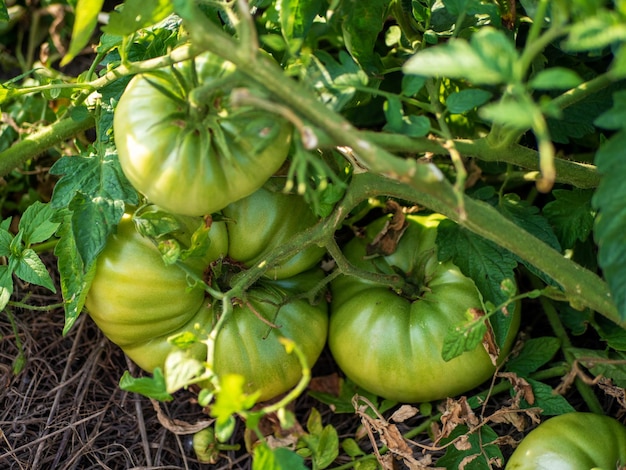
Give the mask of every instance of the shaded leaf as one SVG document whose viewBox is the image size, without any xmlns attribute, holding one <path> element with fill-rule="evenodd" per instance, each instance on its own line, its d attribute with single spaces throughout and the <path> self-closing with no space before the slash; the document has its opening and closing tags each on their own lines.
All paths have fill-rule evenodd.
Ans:
<svg viewBox="0 0 626 470">
<path fill-rule="evenodd" d="M 596 163 L 602 176 L 600 183 L 592 199 L 593 206 L 599 211 L 596 218 L 594 236 L 599 248 L 598 262 L 608 283 L 621 319 L 626 320 L 626 291 L 623 287 L 626 283 L 626 207 L 623 203 L 626 197 L 626 187 L 623 183 L 626 172 L 626 161 L 623 157 L 623 152 L 626 147 L 626 131 L 622 130 L 616 134 L 603 144 L 596 154 Z"/>
<path fill-rule="evenodd" d="M 543 213 L 551 224 L 563 248 L 572 248 L 577 240 L 584 241 L 589 237 L 593 228 L 595 213 L 591 204 L 591 199 L 593 194 L 593 190 L 586 190 L 576 189 L 572 190 L 560 189 L 556 189 L 551 192 L 555 199 L 544 206 Z"/>
<path fill-rule="evenodd" d="M 561 90 L 573 88 L 584 82 L 575 71 L 561 67 L 553 67 L 541 71 L 530 80 L 529 87 L 533 89 L 546 90 Z"/>
<path fill-rule="evenodd" d="M 145 377 L 135 378 L 127 371 L 125 371 L 119 382 L 120 389 L 137 393 L 146 397 L 153 398 L 159 401 L 170 401 L 174 398 L 166 391 L 165 382 L 161 369 L 157 367 L 153 372 L 153 378 Z"/>
<path fill-rule="evenodd" d="M 23 233 L 22 238 L 25 245 L 28 246 L 48 240 L 58 228 L 59 223 L 52 221 L 55 211 L 51 205 L 36 201 L 25 210 L 19 222 L 19 230 Z"/>
<path fill-rule="evenodd" d="M 104 32 L 114 35 L 125 36 L 133 33 L 139 30 L 153 25 L 164 19 L 173 12 L 172 2 L 168 0 L 125 0 L 122 7 L 111 12 L 109 16 L 109 23 L 102 28 Z"/>
<path fill-rule="evenodd" d="M 569 412 L 576 411 L 563 396 L 558 394 L 549 385 L 532 379 L 528 378 L 526 379 L 532 388 L 535 401 L 531 407 L 537 407 L 542 409 L 541 414 L 545 416 L 551 416 L 563 414 Z M 528 406 L 522 406 L 523 409 Z"/>
<path fill-rule="evenodd" d="M 468 427 L 464 425 L 459 425 L 452 432 L 448 438 L 442 439 L 441 444 L 445 444 L 467 433 L 467 439 L 460 441 L 455 445 L 451 445 L 446 448 L 446 452 L 444 456 L 437 460 L 437 467 L 442 467 L 447 469 L 482 470 L 490 467 L 494 459 L 503 464 L 504 459 L 499 447 L 493 443 L 498 437 L 497 433 L 488 425 L 483 426 L 471 433 Z"/>
<path fill-rule="evenodd" d="M 559 339 L 555 337 L 540 337 L 536 338 L 532 338 L 526 341 L 522 350 L 518 355 L 509 359 L 506 364 L 506 369 L 523 377 L 528 377 L 529 374 L 536 371 L 542 366 L 549 362 L 560 349 L 561 343 Z"/>
<path fill-rule="evenodd" d="M 485 90 L 475 88 L 471 88 L 458 91 L 451 94 L 446 100 L 446 105 L 450 113 L 457 114 L 461 114 L 483 105 L 492 97 L 492 93 Z"/>
<path fill-rule="evenodd" d="M 98 16 L 104 4 L 104 0 L 77 0 L 75 11 L 75 16 L 70 45 L 68 51 L 61 61 L 61 66 L 68 64 L 74 57 L 76 57 L 88 43 L 95 28 Z"/>
</svg>

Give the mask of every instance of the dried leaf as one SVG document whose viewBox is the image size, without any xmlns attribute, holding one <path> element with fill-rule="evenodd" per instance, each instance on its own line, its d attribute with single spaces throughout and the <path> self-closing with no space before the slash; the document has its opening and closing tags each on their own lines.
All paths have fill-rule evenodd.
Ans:
<svg viewBox="0 0 626 470">
<path fill-rule="evenodd" d="M 202 420 L 195 423 L 190 423 L 180 420 L 170 418 L 164 414 L 157 400 L 151 399 L 153 407 L 157 414 L 157 419 L 162 426 L 171 432 L 178 435 L 194 434 L 199 431 L 208 427 L 214 423 L 215 419 L 206 420 Z"/>
<path fill-rule="evenodd" d="M 500 352 L 495 339 L 495 335 L 491 325 L 489 321 L 485 321 L 486 331 L 483 337 L 482 342 L 484 348 L 488 354 L 490 358 L 493 365 L 497 367 Z M 484 317 L 485 313 L 483 310 L 475 308 L 470 308 L 469 311 L 470 314 L 474 320 Z"/>
<path fill-rule="evenodd" d="M 397 423 L 402 423 L 407 420 L 415 416 L 419 413 L 419 409 L 410 405 L 403 405 L 395 411 L 389 419 Z"/>
<path fill-rule="evenodd" d="M 525 379 L 518 376 L 517 374 L 509 372 L 497 373 L 498 377 L 506 379 L 511 383 L 515 392 L 514 399 L 514 406 L 518 408 L 522 398 L 531 406 L 535 403 L 535 399 L 532 387 Z"/>
<path fill-rule="evenodd" d="M 308 388 L 313 391 L 317 392 L 326 393 L 338 397 L 340 394 L 341 384 L 341 380 L 337 372 L 329 375 L 318 377 L 314 377 L 310 380 Z"/>
<path fill-rule="evenodd" d="M 366 246 L 366 253 L 369 256 L 378 254 L 386 256 L 394 253 L 397 247 L 398 243 L 408 226 L 405 215 L 400 205 L 396 201 L 389 200 L 387 203 L 387 212 L 393 212 L 392 218 L 388 220 L 382 230 L 376 235 L 371 243 Z"/>
<path fill-rule="evenodd" d="M 478 455 L 480 454 L 473 454 L 462 459 L 459 465 L 459 470 L 463 470 L 473 461 L 480 456 Z"/>
<path fill-rule="evenodd" d="M 450 398 L 447 399 L 444 410 L 440 419 L 442 426 L 441 431 L 441 435 L 437 436 L 436 442 L 443 438 L 448 437 L 451 433 L 458 425 L 465 424 L 471 429 L 479 425 L 480 421 L 467 402 L 467 398 L 463 396 L 457 400 Z"/>
<path fill-rule="evenodd" d="M 622 408 L 626 411 L 626 389 L 613 385 L 611 380 L 603 377 L 599 380 L 597 384 L 602 391 L 606 394 L 616 399 Z"/>
</svg>

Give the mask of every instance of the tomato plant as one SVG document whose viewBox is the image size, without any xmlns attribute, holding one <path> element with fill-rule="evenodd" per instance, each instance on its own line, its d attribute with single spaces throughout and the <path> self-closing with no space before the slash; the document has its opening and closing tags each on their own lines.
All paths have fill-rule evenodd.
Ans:
<svg viewBox="0 0 626 470">
<path fill-rule="evenodd" d="M 341 275 L 331 283 L 332 296 L 329 341 L 330 349 L 339 366 L 349 378 L 367 390 L 389 399 L 405 402 L 423 402 L 460 394 L 478 386 L 493 374 L 495 367 L 483 345 L 477 345 L 459 356 L 447 361 L 442 358 L 443 342 L 449 330 L 469 320 L 467 311 L 482 311 L 481 297 L 473 281 L 465 276 L 452 262 L 438 262 L 436 243 L 437 227 L 442 217 L 436 214 L 427 216 L 406 216 L 406 226 L 389 228 L 389 217 L 379 219 L 367 226 L 365 236 L 355 238 L 346 245 L 343 251 L 348 261 L 361 271 L 401 276 L 403 283 L 394 290 L 381 282 L 356 275 Z M 501 352 L 502 356 L 507 353 L 516 334 L 520 315 L 516 313 Z M 393 232 L 399 238 L 387 237 Z"/>
<path fill-rule="evenodd" d="M 236 76 L 227 63 L 213 55 L 206 55 L 154 73 L 137 75 L 130 82 L 119 100 L 114 117 L 114 136 L 121 167 L 131 183 L 152 202 L 173 213 L 198 216 L 218 211 L 230 203 L 250 194 L 259 188 L 285 161 L 290 146 L 291 126 L 285 121 L 269 113 L 252 109 L 234 109 L 227 105 L 228 99 L 220 85 L 236 82 Z"/>
<path fill-rule="evenodd" d="M 506 470 L 525 469 L 586 470 L 594 468 L 603 469 L 612 469 L 623 468 L 626 464 L 626 427 L 612 417 L 585 412 L 573 412 L 551 418 L 544 422 L 534 429 L 524 438 L 507 463 Z"/>
</svg>

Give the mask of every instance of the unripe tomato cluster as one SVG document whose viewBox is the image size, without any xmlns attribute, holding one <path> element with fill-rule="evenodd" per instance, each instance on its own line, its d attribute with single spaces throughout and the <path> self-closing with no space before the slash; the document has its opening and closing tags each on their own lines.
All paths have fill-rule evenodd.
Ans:
<svg viewBox="0 0 626 470">
<path fill-rule="evenodd" d="M 114 118 L 114 135 L 122 169 L 139 193 L 174 220 L 176 228 L 168 232 L 166 242 L 188 248 L 197 242 L 198 232 L 206 238 L 200 244 L 206 248 L 199 256 L 182 257 L 172 265 L 165 263 L 157 241 L 141 235 L 137 228 L 148 207 L 129 209 L 99 258 L 85 307 L 104 333 L 144 370 L 151 371 L 164 365 L 167 356 L 176 347 L 167 339 L 184 332 L 207 336 L 222 313 L 220 300 L 208 294 L 202 281 L 225 293 L 247 268 L 265 266 L 265 273 L 235 301 L 232 314 L 217 334 L 213 360 L 216 374 L 235 373 L 244 375 L 247 391 L 260 391 L 260 400 L 270 399 L 294 386 L 301 377 L 301 366 L 294 354 L 288 354 L 279 339 L 282 335 L 294 341 L 312 367 L 327 343 L 341 370 L 355 383 L 383 397 L 404 402 L 431 401 L 466 392 L 490 378 L 496 367 L 482 345 L 450 361 L 441 360 L 442 339 L 450 327 L 466 321 L 468 309 L 482 309 L 481 298 L 472 280 L 464 276 L 454 264 L 438 262 L 435 240 L 441 216 L 406 216 L 406 228 L 391 251 L 372 254 L 366 250 L 384 229 L 387 217 L 369 223 L 362 237 L 356 237 L 343 248 L 345 259 L 365 275 L 339 274 L 330 284 L 331 303 L 324 294 L 312 302 L 310 294 L 324 284 L 324 274 L 318 267 L 327 250 L 312 243 L 274 265 L 264 266 L 269 254 L 287 244 L 293 237 L 319 222 L 302 196 L 273 190 L 266 184 L 289 155 L 291 126 L 277 117 L 258 110 L 228 108 L 228 95 L 220 90 L 225 78 L 237 82 L 237 73 L 226 63 L 208 55 L 191 62 L 132 79 L 120 100 Z M 407 289 L 395 290 L 374 278 L 380 273 L 401 273 Z M 207 347 L 200 341 L 192 346 L 192 354 L 200 360 L 206 359 Z M 519 321 L 517 312 L 501 355 L 509 350 Z"/>
</svg>

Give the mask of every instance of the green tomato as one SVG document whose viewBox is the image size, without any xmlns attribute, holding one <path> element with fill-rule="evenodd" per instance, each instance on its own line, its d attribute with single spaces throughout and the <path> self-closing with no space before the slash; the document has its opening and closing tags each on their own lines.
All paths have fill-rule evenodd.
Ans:
<svg viewBox="0 0 626 470">
<path fill-rule="evenodd" d="M 364 238 L 354 238 L 343 248 L 344 255 L 356 268 L 374 273 L 402 273 L 407 282 L 404 293 L 397 293 L 385 285 L 354 276 L 342 275 L 331 283 L 332 299 L 329 332 L 329 347 L 334 358 L 347 377 L 363 388 L 385 398 L 402 402 L 426 402 L 464 393 L 486 381 L 495 372 L 495 367 L 482 345 L 447 362 L 442 359 L 443 340 L 450 328 L 469 321 L 466 312 L 471 308 L 482 309 L 481 299 L 474 282 L 462 274 L 457 266 L 449 262 L 442 263 L 437 260 L 435 239 L 438 225 L 443 216 L 407 216 L 408 225 L 393 253 L 379 257 L 366 256 L 366 247 L 381 230 L 388 219 L 382 218 L 369 225 Z M 519 324 L 519 314 L 515 312 L 506 343 L 502 346 L 500 358 L 510 349 Z"/>
<path fill-rule="evenodd" d="M 626 467 L 626 427 L 615 419 L 607 416 L 584 412 L 572 412 L 548 419 L 535 428 L 524 438 L 507 463 L 506 470 L 588 470 L 593 469 L 611 470 Z"/>
<path fill-rule="evenodd" d="M 289 242 L 294 235 L 313 226 L 318 220 L 304 199 L 298 195 L 282 193 L 265 188 L 261 188 L 250 196 L 242 199 L 226 207 L 222 212 L 226 219 L 229 236 L 229 257 L 249 267 L 259 264 L 265 256 Z M 309 269 L 318 264 L 325 252 L 323 247 L 311 245 L 290 258 L 268 268 L 266 276 L 275 279 L 284 279 Z"/>
<path fill-rule="evenodd" d="M 327 303 L 322 300 L 312 304 L 305 298 L 297 297 L 302 293 L 314 288 L 324 277 L 322 271 L 314 270 L 309 272 L 302 273 L 282 281 L 264 280 L 248 291 L 246 298 L 240 305 L 235 306 L 230 319 L 225 322 L 217 337 L 215 348 L 214 368 L 216 373 L 221 376 L 232 373 L 245 376 L 245 392 L 260 391 L 259 401 L 264 401 L 285 392 L 295 386 L 302 376 L 302 367 L 295 353 L 288 354 L 278 338 L 283 337 L 291 339 L 303 351 L 308 366 L 312 367 L 320 355 L 326 343 L 328 327 Z M 212 306 L 215 322 L 220 312 L 221 306 L 217 303 Z"/>
<path fill-rule="evenodd" d="M 116 233 L 110 237 L 105 248 L 98 258 L 94 277 L 85 304 L 91 317 L 108 338 L 123 349 L 130 349 L 148 342 L 166 342 L 164 338 L 190 327 L 193 323 L 193 317 L 204 302 L 204 290 L 200 288 L 189 288 L 186 272 L 175 266 L 166 266 L 156 246 L 149 239 L 137 233 L 131 215 L 126 214 L 119 223 Z M 212 243 L 205 257 L 185 261 L 189 268 L 196 276 L 202 278 L 205 267 L 228 249 L 227 231 L 224 223 L 214 223 L 210 231 Z M 167 348 L 162 348 L 162 353 L 130 356 L 141 368 L 151 371 L 157 365 L 161 365 L 167 352 Z M 190 233 L 182 234 L 189 237 Z"/>
<path fill-rule="evenodd" d="M 204 55 L 191 62 L 177 64 L 171 68 L 136 76 L 131 80 L 120 99 L 114 114 L 114 137 L 122 169 L 132 185 L 150 201 L 173 213 L 198 216 L 217 212 L 232 202 L 253 193 L 282 165 L 286 158 L 290 147 L 291 125 L 274 114 L 246 108 L 235 111 L 228 106 L 228 99 L 220 95 L 221 85 L 237 75 L 228 64 L 215 57 Z"/>
<path fill-rule="evenodd" d="M 125 215 L 98 259 L 92 284 L 86 300 L 87 311 L 107 337 L 122 348 L 127 355 L 144 370 L 151 372 L 157 367 L 164 368 L 166 356 L 176 347 L 167 340 L 178 333 L 191 332 L 202 338 L 210 332 L 222 310 L 220 302 L 207 296 L 201 286 L 189 287 L 189 279 L 210 274 L 214 287 L 226 290 L 242 269 L 255 264 L 271 250 L 278 248 L 317 220 L 301 197 L 264 190 L 260 190 L 224 211 L 228 214 L 222 221 L 214 220 L 209 231 L 210 243 L 208 251 L 201 257 L 185 259 L 186 271 L 175 265 L 166 265 L 157 247 L 150 239 L 139 234 L 130 215 Z M 328 325 L 327 305 L 325 300 L 311 305 L 306 295 L 321 283 L 324 274 L 310 268 L 319 262 L 325 251 L 319 248 L 300 250 L 295 257 L 284 260 L 271 268 L 268 274 L 246 291 L 244 297 L 237 300 L 233 313 L 224 324 L 217 337 L 214 368 L 218 374 L 239 373 L 245 377 L 247 391 L 261 391 L 261 399 L 268 399 L 293 387 L 301 377 L 301 366 L 295 354 L 288 354 L 279 340 L 280 335 L 290 338 L 301 348 L 309 365 L 313 365 L 325 345 Z M 185 246 L 190 245 L 193 233 L 205 221 L 200 217 L 175 216 L 182 223 L 176 238 Z M 206 346 L 199 342 L 193 345 L 192 355 L 201 361 L 207 358 Z M 153 215 L 149 220 L 157 226 L 166 225 Z M 269 328 L 271 323 L 279 328 Z"/>
</svg>

